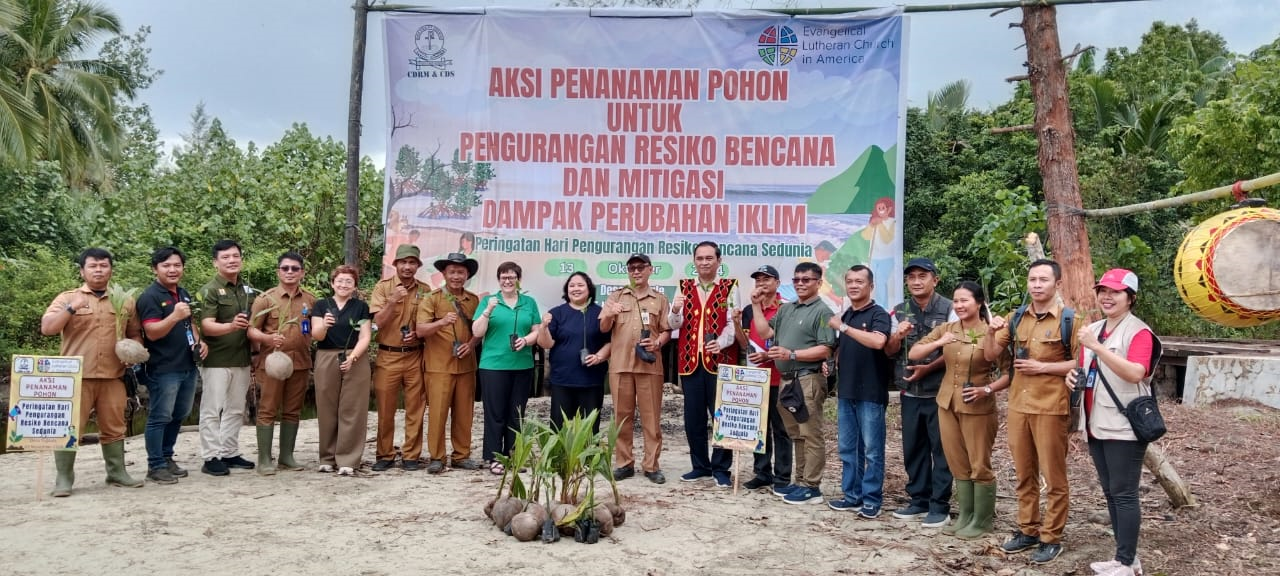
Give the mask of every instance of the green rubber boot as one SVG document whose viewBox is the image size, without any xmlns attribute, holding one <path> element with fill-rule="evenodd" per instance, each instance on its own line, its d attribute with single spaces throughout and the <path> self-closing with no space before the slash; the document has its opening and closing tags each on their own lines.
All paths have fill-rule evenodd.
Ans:
<svg viewBox="0 0 1280 576">
<path fill-rule="evenodd" d="M 956 520 L 952 523 L 942 528 L 942 533 L 950 535 L 954 535 L 959 530 L 969 525 L 973 518 L 974 498 L 974 482 L 971 480 L 956 480 L 955 485 L 954 494 L 959 507 L 959 514 Z"/>
<path fill-rule="evenodd" d="M 101 447 L 107 473 L 107 485 L 131 488 L 140 488 L 145 484 L 142 480 L 131 477 L 127 472 L 124 457 L 124 441 L 119 441 L 108 444 L 102 444 Z"/>
<path fill-rule="evenodd" d="M 956 532 L 955 536 L 964 539 L 976 539 L 992 532 L 996 499 L 996 487 L 995 483 L 984 484 L 975 482 L 973 486 L 973 517 L 970 523 Z"/>
<path fill-rule="evenodd" d="M 280 450 L 278 462 L 280 469 L 292 471 L 303 470 L 303 467 L 296 462 L 293 455 L 294 450 L 299 427 L 298 423 L 281 422 L 280 427 Z"/>
<path fill-rule="evenodd" d="M 58 450 L 54 452 L 54 457 L 56 469 L 56 475 L 55 488 L 50 494 L 55 497 L 69 497 L 72 493 L 72 488 L 75 478 L 74 467 L 76 456 L 76 451 L 62 450 Z"/>
<path fill-rule="evenodd" d="M 276 467 L 272 464 L 271 457 L 271 451 L 274 429 L 274 425 L 259 425 L 256 427 L 258 458 L 257 465 L 255 469 L 259 475 L 272 475 L 276 474 Z"/>
</svg>

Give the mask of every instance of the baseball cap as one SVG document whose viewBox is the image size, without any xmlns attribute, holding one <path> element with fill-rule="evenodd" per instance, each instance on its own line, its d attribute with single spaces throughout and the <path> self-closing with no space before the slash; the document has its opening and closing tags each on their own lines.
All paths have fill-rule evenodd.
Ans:
<svg viewBox="0 0 1280 576">
<path fill-rule="evenodd" d="M 627 259 L 627 264 L 631 264 L 631 263 L 636 261 L 640 261 L 646 264 L 651 264 L 651 260 L 647 255 L 640 253 L 634 253 Z"/>
<path fill-rule="evenodd" d="M 932 260 L 927 258 L 914 258 L 909 260 L 904 269 L 904 273 L 908 272 L 913 268 L 918 268 L 932 273 L 938 276 L 939 272 L 936 266 Z"/>
<path fill-rule="evenodd" d="M 1106 287 L 1114 290 L 1121 291 L 1128 289 L 1136 293 L 1138 290 L 1138 278 L 1134 272 L 1128 270 L 1116 268 L 1107 271 L 1098 282 L 1095 286 L 1095 290 L 1100 287 Z"/>
<path fill-rule="evenodd" d="M 780 276 L 777 270 L 773 267 L 769 265 L 761 265 L 756 271 L 751 274 L 751 278 L 757 279 L 761 276 L 767 276 L 776 279 L 780 279 Z"/>
</svg>

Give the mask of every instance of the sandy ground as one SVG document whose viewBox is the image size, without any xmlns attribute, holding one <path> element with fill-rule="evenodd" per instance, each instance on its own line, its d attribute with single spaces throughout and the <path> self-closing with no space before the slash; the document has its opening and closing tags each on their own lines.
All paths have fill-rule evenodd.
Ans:
<svg viewBox="0 0 1280 576">
<path fill-rule="evenodd" d="M 684 484 L 677 478 L 690 467 L 680 421 L 680 397 L 669 395 L 665 408 L 663 465 L 669 483 L 656 486 L 640 476 L 620 483 L 628 521 L 594 546 L 566 539 L 554 544 L 521 543 L 497 530 L 481 511 L 496 492 L 498 476 L 452 469 L 441 475 L 398 470 L 349 478 L 315 472 L 317 441 L 315 421 L 303 422 L 299 438 L 299 459 L 309 470 L 266 477 L 242 470 L 220 478 L 199 473 L 198 434 L 182 433 L 177 447 L 178 461 L 192 472 L 177 485 L 125 489 L 106 486 L 98 447 L 86 447 L 78 460 L 75 494 L 69 498 L 36 500 L 37 454 L 0 455 L 0 509 L 5 575 L 117 573 L 190 574 L 191 569 L 249 574 L 404 574 L 413 572 L 550 574 L 566 572 L 606 574 L 817 574 L 986 574 L 990 575 L 1089 574 L 1088 562 L 1109 558 L 1111 541 L 1107 528 L 1089 522 L 1098 494 L 1083 494 L 1085 505 L 1072 507 L 1064 557 L 1045 567 L 1031 567 L 1025 554 L 1006 559 L 993 548 L 1012 530 L 1011 469 L 1002 472 L 997 533 L 984 540 L 964 542 L 888 515 L 904 498 L 896 406 L 890 408 L 886 514 L 876 521 L 818 506 L 789 506 L 771 494 L 745 492 L 736 496 L 707 482 Z M 140 436 L 127 440 L 127 461 L 134 476 L 145 474 L 145 446 Z M 1205 571 L 1162 564 L 1159 551 L 1144 551 L 1148 573 L 1191 574 Z M 832 433 L 824 490 L 830 498 L 838 495 L 838 466 Z M 255 459 L 254 430 L 246 425 L 240 439 L 247 458 Z M 1159 516 L 1159 494 L 1144 493 L 1144 509 Z M 53 458 L 45 457 L 44 493 L 53 487 Z M 531 415 L 545 415 L 547 399 L 531 400 Z M 373 417 L 371 413 L 366 466 L 372 461 Z M 744 481 L 750 478 L 749 457 L 743 456 Z M 1088 457 L 1074 456 L 1072 466 L 1078 470 Z M 1144 538 L 1162 528 L 1145 523 Z"/>
</svg>

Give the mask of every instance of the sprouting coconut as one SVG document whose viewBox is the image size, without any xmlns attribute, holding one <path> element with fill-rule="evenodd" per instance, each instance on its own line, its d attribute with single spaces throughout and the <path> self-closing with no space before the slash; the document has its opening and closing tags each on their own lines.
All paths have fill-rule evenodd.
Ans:
<svg viewBox="0 0 1280 576">
<path fill-rule="evenodd" d="M 509 498 L 497 501 L 494 506 L 492 516 L 495 526 L 501 529 L 505 529 L 510 523 L 515 515 L 519 514 L 525 505 L 524 501 L 516 498 Z"/>
<path fill-rule="evenodd" d="M 599 531 L 601 536 L 609 536 L 614 526 L 613 516 L 609 509 L 603 505 L 599 505 L 594 508 L 595 521 L 599 524 Z"/>
<path fill-rule="evenodd" d="M 616 527 L 623 525 L 625 523 L 626 515 L 625 509 L 619 504 L 612 502 L 608 502 L 604 504 L 611 513 L 613 521 L 613 526 Z"/>
<path fill-rule="evenodd" d="M 532 540 L 538 536 L 541 529 L 541 524 L 533 513 L 527 512 L 523 512 L 516 515 L 511 521 L 511 531 L 518 541 L 527 542 Z"/>
<path fill-rule="evenodd" d="M 267 356 L 264 362 L 264 368 L 268 376 L 277 380 L 284 380 L 290 377 L 295 369 L 291 358 L 277 348 Z M 259 312 L 255 317 L 274 311 L 278 311 L 278 323 L 276 333 L 283 333 L 287 326 L 298 323 L 298 318 L 287 318 L 289 310 L 281 302 L 271 299 L 272 306 Z"/>
<path fill-rule="evenodd" d="M 108 297 L 115 314 L 115 330 L 117 340 L 114 349 L 117 356 L 124 364 L 129 365 L 145 363 L 149 360 L 149 351 L 138 341 L 130 339 L 124 337 L 124 329 L 129 320 L 126 308 L 127 303 L 134 298 L 137 288 L 126 290 L 116 284 L 112 284 L 108 291 Z"/>
</svg>

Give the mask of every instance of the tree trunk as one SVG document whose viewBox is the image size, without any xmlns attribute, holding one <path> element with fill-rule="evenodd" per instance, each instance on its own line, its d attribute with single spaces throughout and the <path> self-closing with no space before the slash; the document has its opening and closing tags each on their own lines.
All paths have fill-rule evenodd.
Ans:
<svg viewBox="0 0 1280 576">
<path fill-rule="evenodd" d="M 1053 256 L 1062 266 L 1063 274 L 1061 293 L 1067 302 L 1077 310 L 1094 309 L 1093 282 L 1093 268 L 1083 214 L 1069 210 L 1082 208 L 1074 145 L 1075 137 L 1071 119 L 1065 69 L 1060 48 L 1056 20 L 1056 10 L 1052 5 L 1023 6 L 1023 28 L 1028 54 L 1028 73 L 1034 100 L 1034 124 L 1038 139 L 1038 165 L 1042 176 L 1048 223 L 1048 233 Z"/>
<path fill-rule="evenodd" d="M 359 268 L 358 237 L 360 170 L 360 144 L 363 79 L 367 28 L 368 0 L 357 0 L 353 6 L 354 15 L 353 47 L 349 98 L 346 171 L 346 195 L 344 241 L 344 263 Z"/>
<path fill-rule="evenodd" d="M 1196 499 L 1191 493 L 1189 486 L 1182 480 L 1159 446 L 1153 443 L 1148 445 L 1144 458 L 1144 466 L 1156 477 L 1157 481 L 1165 490 L 1174 508 L 1181 508 L 1187 506 L 1198 506 Z"/>
</svg>

